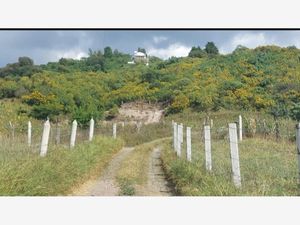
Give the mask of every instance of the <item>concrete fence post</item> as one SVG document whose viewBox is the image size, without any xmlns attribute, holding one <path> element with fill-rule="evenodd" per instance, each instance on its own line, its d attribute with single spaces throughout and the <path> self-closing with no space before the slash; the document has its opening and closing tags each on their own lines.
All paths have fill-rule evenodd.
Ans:
<svg viewBox="0 0 300 225">
<path fill-rule="evenodd" d="M 71 134 L 70 143 L 70 147 L 71 149 L 75 146 L 76 138 L 77 126 L 77 122 L 75 119 L 72 124 Z"/>
<path fill-rule="evenodd" d="M 92 117 L 90 121 L 89 132 L 89 141 L 92 141 L 94 133 L 94 120 Z"/>
<path fill-rule="evenodd" d="M 117 135 L 117 124 L 115 123 L 113 123 L 113 138 L 116 139 Z"/>
<path fill-rule="evenodd" d="M 298 164 L 298 184 L 300 184 L 300 122 L 298 125 L 297 123 L 296 130 L 296 140 L 297 148 Z"/>
<path fill-rule="evenodd" d="M 187 159 L 188 161 L 192 161 L 192 156 L 191 141 L 191 129 L 192 128 L 188 127 L 186 129 L 186 142 L 187 150 L 186 148 L 187 152 Z"/>
<path fill-rule="evenodd" d="M 242 141 L 243 137 L 242 138 L 243 134 L 243 129 L 242 126 L 243 128 L 242 123 L 242 117 L 243 116 L 239 115 L 239 140 Z"/>
<path fill-rule="evenodd" d="M 183 143 L 183 129 L 184 127 L 182 123 L 180 124 L 181 136 L 180 134 L 181 141 L 180 139 L 182 145 Z"/>
<path fill-rule="evenodd" d="M 181 155 L 181 126 L 179 123 L 177 126 L 177 156 L 180 157 Z"/>
<path fill-rule="evenodd" d="M 177 151 L 177 124 L 178 123 L 174 122 L 173 127 L 173 145 L 174 151 L 178 152 Z"/>
<path fill-rule="evenodd" d="M 50 133 L 50 123 L 48 119 L 44 124 L 43 132 L 42 137 L 40 152 L 40 156 L 42 157 L 46 156 L 48 148 L 49 137 Z"/>
<path fill-rule="evenodd" d="M 212 164 L 211 147 L 211 137 L 210 126 L 206 125 L 205 127 L 204 125 L 204 134 L 205 150 L 205 158 L 206 166 L 206 170 L 211 171 L 212 169 Z"/>
<path fill-rule="evenodd" d="M 32 128 L 31 121 L 28 121 L 28 126 L 27 139 L 28 145 L 30 148 L 31 144 L 32 132 Z"/>
<path fill-rule="evenodd" d="M 237 128 L 236 123 L 230 123 L 229 126 L 229 130 L 230 148 L 230 152 L 232 168 L 233 182 L 236 187 L 239 188 L 241 187 L 241 178 L 240 169 L 239 156 L 238 145 L 237 132 Z"/>
</svg>

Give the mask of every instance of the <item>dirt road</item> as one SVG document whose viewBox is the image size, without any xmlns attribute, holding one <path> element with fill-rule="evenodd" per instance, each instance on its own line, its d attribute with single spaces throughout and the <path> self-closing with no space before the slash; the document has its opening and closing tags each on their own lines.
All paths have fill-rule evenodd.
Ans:
<svg viewBox="0 0 300 225">
<path fill-rule="evenodd" d="M 120 192 L 120 188 L 119 188 L 116 180 L 116 176 L 121 164 L 134 149 L 135 148 L 124 147 L 112 160 L 99 178 L 95 180 L 88 181 L 82 185 L 79 189 L 74 191 L 71 195 L 76 196 L 118 196 Z M 143 186 L 136 187 L 136 195 L 141 196 L 172 196 L 172 190 L 169 184 L 165 178 L 162 168 L 160 156 L 161 151 L 159 147 L 154 148 L 149 157 L 148 173 L 147 175 L 148 179 L 147 183 Z"/>
<path fill-rule="evenodd" d="M 116 181 L 115 180 L 116 173 L 118 170 L 121 163 L 126 157 L 130 152 L 134 150 L 134 148 L 124 147 L 112 160 L 99 178 L 99 179 L 95 180 L 91 180 L 83 184 L 79 189 L 75 191 L 72 195 L 79 196 L 117 196 L 119 193 L 119 188 Z"/>
</svg>

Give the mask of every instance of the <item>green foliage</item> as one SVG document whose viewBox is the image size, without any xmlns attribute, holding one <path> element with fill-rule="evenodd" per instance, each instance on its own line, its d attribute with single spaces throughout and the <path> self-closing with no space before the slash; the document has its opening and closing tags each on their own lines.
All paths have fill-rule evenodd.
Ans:
<svg viewBox="0 0 300 225">
<path fill-rule="evenodd" d="M 141 74 L 141 78 L 142 82 L 154 83 L 155 81 L 159 80 L 161 75 L 160 74 L 157 70 L 151 69 L 148 70 Z"/>
<path fill-rule="evenodd" d="M 14 76 L 30 76 L 35 73 L 41 72 L 41 70 L 38 66 L 34 66 L 34 63 L 32 59 L 28 57 L 19 57 L 18 62 L 16 63 L 11 64 L 7 64 L 7 66 L 0 69 L 0 79 L 1 77 Z"/>
<path fill-rule="evenodd" d="M 133 185 L 133 182 L 125 178 L 120 178 L 119 180 L 118 178 L 118 183 L 120 187 L 120 191 L 119 195 L 124 196 L 131 196 L 135 195 L 135 189 Z"/>
<path fill-rule="evenodd" d="M 192 47 L 192 48 L 189 53 L 188 56 L 191 57 L 196 57 L 201 58 L 205 56 L 206 54 L 206 52 L 201 49 L 199 45 L 198 47 Z"/>
<path fill-rule="evenodd" d="M 108 112 L 106 116 L 106 119 L 109 120 L 114 119 L 119 113 L 118 108 L 115 104 Z"/>
<path fill-rule="evenodd" d="M 182 94 L 180 94 L 176 96 L 175 97 L 172 103 L 168 109 L 168 113 L 176 113 L 181 112 L 189 106 L 189 98 Z"/>
<path fill-rule="evenodd" d="M 33 66 L 34 64 L 33 60 L 31 58 L 27 57 L 19 57 L 18 62 L 19 60 L 19 65 L 20 67 L 25 66 Z"/>
<path fill-rule="evenodd" d="M 104 48 L 104 57 L 105 57 L 109 58 L 113 56 L 113 53 L 111 47 L 108 46 Z"/>
<path fill-rule="evenodd" d="M 185 108 L 190 107 L 197 111 L 204 112 L 221 109 L 254 110 L 268 112 L 275 117 L 284 117 L 291 116 L 296 113 L 291 111 L 300 98 L 300 50 L 294 47 L 282 48 L 275 46 L 263 46 L 253 49 L 249 49 L 243 46 L 238 46 L 231 54 L 221 55 L 213 42 L 208 42 L 203 50 L 199 47 L 193 47 L 190 52 L 189 57 L 172 57 L 167 60 L 162 60 L 156 57 L 150 57 L 150 62 L 148 68 L 145 64 L 128 65 L 131 56 L 106 47 L 103 54 L 100 50 L 94 51 L 90 49 L 88 57 L 78 60 L 62 58 L 57 62 L 50 62 L 45 65 L 35 66 L 30 58 L 20 57 L 18 62 L 0 69 L 0 98 L 19 98 L 30 107 L 31 115 L 37 118 L 43 118 L 48 114 L 55 117 L 62 115 L 78 119 L 82 123 L 88 122 L 91 116 L 100 119 L 105 111 L 115 112 L 113 107 L 119 106 L 123 103 L 138 100 L 164 103 L 170 113 L 179 112 Z"/>
<path fill-rule="evenodd" d="M 208 42 L 205 47 L 205 52 L 210 55 L 217 55 L 219 54 L 219 50 L 218 49 L 214 43 L 215 42 Z"/>
<path fill-rule="evenodd" d="M 291 112 L 290 113 L 292 118 L 297 121 L 299 122 L 300 120 L 300 103 L 297 103 L 296 105 L 295 103 L 291 109 Z"/>
<path fill-rule="evenodd" d="M 56 115 L 57 116 L 61 114 L 59 113 L 63 110 L 63 106 L 57 102 L 53 102 L 44 104 L 40 105 L 37 105 L 33 106 L 32 111 L 30 115 L 35 118 L 40 119 L 46 119 L 48 116 L 50 119 L 54 119 Z"/>
</svg>

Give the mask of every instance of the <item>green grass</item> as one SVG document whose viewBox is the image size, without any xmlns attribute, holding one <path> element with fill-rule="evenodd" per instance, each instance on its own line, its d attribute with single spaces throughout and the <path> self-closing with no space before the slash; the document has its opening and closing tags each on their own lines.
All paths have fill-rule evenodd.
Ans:
<svg viewBox="0 0 300 225">
<path fill-rule="evenodd" d="M 135 191 L 136 192 L 132 181 L 126 178 L 120 178 L 119 177 L 118 182 L 120 188 L 120 192 L 119 195 L 122 196 L 131 196 L 135 195 Z"/>
<path fill-rule="evenodd" d="M 97 175 L 107 164 L 116 152 L 120 150 L 123 145 L 123 141 L 119 139 L 115 140 L 105 137 L 97 137 L 91 142 L 86 142 L 78 145 L 72 150 L 61 147 L 54 147 L 48 152 L 47 156 L 42 158 L 38 156 L 38 154 L 24 150 L 23 153 L 15 154 L 12 152 L 8 154 L 2 152 L 2 156 L 0 160 L 0 195 L 5 196 L 49 196 L 66 195 L 83 182 Z M 15 152 L 18 148 L 14 148 Z"/>
<path fill-rule="evenodd" d="M 240 165 L 242 181 L 242 189 L 235 188 L 232 182 L 229 144 L 227 140 L 212 140 L 212 160 L 213 168 L 212 172 L 207 172 L 205 169 L 204 145 L 198 136 L 199 141 L 192 142 L 192 163 L 185 161 L 185 153 L 180 159 L 176 157 L 170 142 L 164 145 L 162 155 L 163 165 L 168 177 L 175 185 L 175 190 L 179 195 L 192 196 L 234 196 L 238 195 L 253 196 L 295 196 L 299 195 L 299 188 L 297 185 L 297 162 L 295 146 L 289 142 L 276 142 L 269 140 L 258 138 L 252 138 L 246 139 L 239 145 Z M 183 153 L 187 150 L 183 147 Z M 192 140 L 196 140 L 194 136 Z"/>
</svg>

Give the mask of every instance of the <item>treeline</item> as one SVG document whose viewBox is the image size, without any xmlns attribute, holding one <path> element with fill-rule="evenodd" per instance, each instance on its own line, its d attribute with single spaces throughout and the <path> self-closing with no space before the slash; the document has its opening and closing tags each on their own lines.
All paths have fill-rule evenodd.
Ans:
<svg viewBox="0 0 300 225">
<path fill-rule="evenodd" d="M 208 42 L 204 48 L 197 46 L 192 48 L 188 57 L 174 58 L 163 60 L 151 56 L 149 67 L 143 64 L 129 65 L 130 55 L 113 50 L 109 47 L 105 48 L 103 52 L 90 50 L 89 56 L 80 60 L 64 59 L 44 65 L 37 66 L 27 57 L 20 58 L 18 63 L 8 65 L 0 70 L 0 98 L 19 98 L 25 103 L 31 106 L 29 110 L 20 111 L 38 119 L 43 119 L 48 116 L 53 119 L 60 118 L 64 115 L 76 119 L 83 124 L 87 123 L 91 116 L 95 118 L 113 118 L 117 112 L 116 108 L 124 102 L 140 100 L 163 103 L 167 109 L 167 113 L 176 113 L 188 108 L 209 113 L 223 108 L 240 110 L 261 111 L 272 114 L 275 118 L 282 117 L 291 117 L 296 120 L 300 120 L 300 50 L 293 46 L 285 48 L 274 46 L 263 46 L 251 49 L 239 45 L 231 54 L 224 55 L 220 54 L 216 45 L 212 42 Z"/>
</svg>

